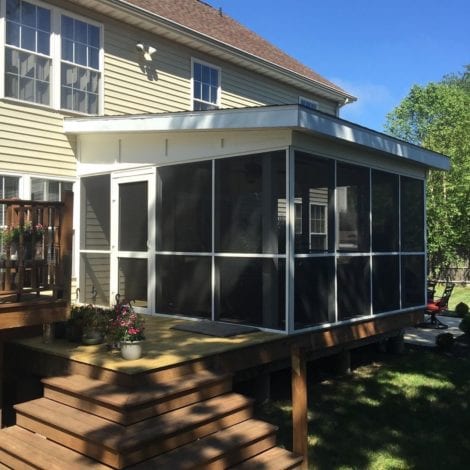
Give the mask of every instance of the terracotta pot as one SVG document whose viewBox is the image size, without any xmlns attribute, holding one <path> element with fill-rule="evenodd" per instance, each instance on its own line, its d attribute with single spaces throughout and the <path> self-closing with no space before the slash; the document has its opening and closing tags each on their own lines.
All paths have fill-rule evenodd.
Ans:
<svg viewBox="0 0 470 470">
<path fill-rule="evenodd" d="M 140 358 L 142 355 L 142 345 L 143 341 L 121 341 L 120 344 L 121 357 L 127 360 L 134 360 Z"/>
</svg>

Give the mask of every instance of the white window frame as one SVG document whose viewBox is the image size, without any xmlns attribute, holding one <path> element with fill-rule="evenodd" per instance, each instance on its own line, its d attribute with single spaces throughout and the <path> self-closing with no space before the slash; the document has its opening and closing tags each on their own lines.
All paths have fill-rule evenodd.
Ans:
<svg viewBox="0 0 470 470">
<path fill-rule="evenodd" d="M 320 204 L 315 202 L 315 203 L 310 202 L 309 205 L 309 247 L 311 251 L 312 249 L 311 236 L 313 235 L 320 236 L 324 236 L 324 245 L 323 249 L 326 250 L 328 246 L 328 208 L 326 204 Z M 313 230 L 312 208 L 313 206 L 317 207 L 321 207 L 323 211 L 324 221 L 324 232 L 317 232 Z"/>
<path fill-rule="evenodd" d="M 58 179 L 54 177 L 46 177 L 33 175 L 29 179 L 29 199 L 32 199 L 33 181 L 31 180 L 36 179 L 41 181 L 42 187 L 43 198 L 38 200 L 50 201 L 50 183 L 59 183 L 59 201 L 62 194 L 64 184 L 69 183 L 73 185 L 73 181 L 68 180 Z"/>
<path fill-rule="evenodd" d="M 299 96 L 299 97 L 298 101 L 299 105 L 306 107 L 307 109 L 318 110 L 319 108 L 319 104 L 317 101 L 307 98 L 303 96 Z"/>
<path fill-rule="evenodd" d="M 191 60 L 191 84 L 190 109 L 194 111 L 194 107 L 195 99 L 194 94 L 195 90 L 194 85 L 194 68 L 195 64 L 197 64 L 217 70 L 218 75 L 217 92 L 217 102 L 215 103 L 205 101 L 201 99 L 197 99 L 198 102 L 204 103 L 209 105 L 213 105 L 218 110 L 221 106 L 221 95 L 222 91 L 221 86 L 221 81 L 222 71 L 221 67 L 215 65 L 199 59 L 192 57 Z"/>
<path fill-rule="evenodd" d="M 2 65 L 2 73 L 0 73 L 0 99 L 5 100 L 24 105 L 57 110 L 66 113 L 89 116 L 90 114 L 63 108 L 61 106 L 61 66 L 62 62 L 61 51 L 61 19 L 62 15 L 96 26 L 99 30 L 99 69 L 96 71 L 100 74 L 98 93 L 98 109 L 97 114 L 102 115 L 104 107 L 104 73 L 103 24 L 53 5 L 44 3 L 37 0 L 24 0 L 29 3 L 50 10 L 51 14 L 51 26 L 50 49 L 51 64 L 50 89 L 49 95 L 50 99 L 49 105 L 27 101 L 5 96 L 5 71 L 3 65 L 5 61 L 6 35 L 6 0 L 0 0 L 0 62 Z"/>
<path fill-rule="evenodd" d="M 11 50 L 20 53 L 28 54 L 36 59 L 40 58 L 47 59 L 50 65 L 49 78 L 49 88 L 48 92 L 49 96 L 49 104 L 37 103 L 33 101 L 25 100 L 19 98 L 7 97 L 5 98 L 20 102 L 42 106 L 49 106 L 51 102 L 52 84 L 52 66 L 53 62 L 52 41 L 52 28 L 53 12 L 51 6 L 43 3 L 26 0 L 23 0 L 30 4 L 44 9 L 50 12 L 50 29 L 51 27 L 49 38 L 49 54 L 47 55 L 37 50 L 32 50 L 6 44 L 6 28 L 7 24 L 6 13 L 6 6 L 7 0 L 0 0 L 0 14 L 1 18 L 0 31 L 0 38 L 1 52 L 0 56 L 2 65 L 4 65 L 6 57 L 5 52 L 7 47 Z M 2 74 L 0 96 L 3 96 L 5 92 L 5 82 L 6 70 L 4 69 Z M 34 28 L 35 33 L 40 29 Z M 35 77 L 34 80 L 36 82 Z"/>
</svg>

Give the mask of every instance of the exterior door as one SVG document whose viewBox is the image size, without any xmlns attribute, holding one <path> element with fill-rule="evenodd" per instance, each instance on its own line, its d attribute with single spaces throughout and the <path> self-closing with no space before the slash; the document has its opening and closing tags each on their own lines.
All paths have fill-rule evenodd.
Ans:
<svg viewBox="0 0 470 470">
<path fill-rule="evenodd" d="M 114 300 L 119 293 L 121 299 L 131 300 L 136 311 L 143 313 L 154 313 L 154 307 L 154 267 L 155 252 L 154 239 L 154 205 L 151 201 L 155 200 L 154 170 L 120 173 L 112 176 L 112 213 L 111 254 L 111 294 Z"/>
</svg>

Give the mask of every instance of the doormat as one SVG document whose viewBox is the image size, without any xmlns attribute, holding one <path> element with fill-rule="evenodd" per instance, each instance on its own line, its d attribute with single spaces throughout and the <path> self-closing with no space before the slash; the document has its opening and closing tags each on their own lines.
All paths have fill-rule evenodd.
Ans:
<svg viewBox="0 0 470 470">
<path fill-rule="evenodd" d="M 173 326 L 172 329 L 217 337 L 225 337 L 238 336 L 236 335 L 251 333 L 259 331 L 257 328 L 241 325 L 209 321 L 189 321 Z"/>
</svg>

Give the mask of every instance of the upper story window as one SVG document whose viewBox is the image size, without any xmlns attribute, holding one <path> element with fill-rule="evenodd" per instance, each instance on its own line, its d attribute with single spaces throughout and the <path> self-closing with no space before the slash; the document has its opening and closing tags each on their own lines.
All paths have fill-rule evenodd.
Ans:
<svg viewBox="0 0 470 470">
<path fill-rule="evenodd" d="M 309 99 L 301 96 L 299 96 L 299 104 L 304 107 L 309 109 L 316 110 L 318 109 L 318 102 Z"/>
<path fill-rule="evenodd" d="M 206 110 L 217 109 L 220 104 L 220 68 L 196 61 L 193 61 L 192 66 L 193 98 L 193 110 L 197 111 L 202 110 Z"/>
<path fill-rule="evenodd" d="M 98 114 L 99 81 L 100 79 L 99 62 L 100 40 L 100 31 L 98 27 L 76 19 L 63 15 L 61 19 L 62 50 L 61 75 L 61 108 L 91 114 Z"/>
<path fill-rule="evenodd" d="M 54 8 L 47 8 L 35 3 L 19 0 L 6 0 L 5 65 L 4 88 L 3 92 L 5 97 L 87 114 L 98 114 L 102 71 L 102 62 L 100 58 L 101 40 L 101 27 L 95 24 L 73 17 Z"/>
<path fill-rule="evenodd" d="M 48 105 L 50 104 L 50 92 L 51 64 L 52 60 L 50 54 L 51 16 L 50 10 L 19 0 L 8 0 L 6 6 L 6 38 L 5 61 L 5 96 L 25 101 Z"/>
</svg>

